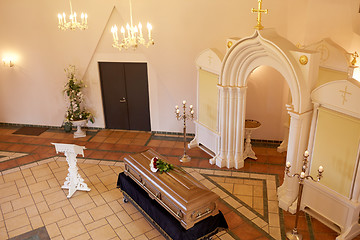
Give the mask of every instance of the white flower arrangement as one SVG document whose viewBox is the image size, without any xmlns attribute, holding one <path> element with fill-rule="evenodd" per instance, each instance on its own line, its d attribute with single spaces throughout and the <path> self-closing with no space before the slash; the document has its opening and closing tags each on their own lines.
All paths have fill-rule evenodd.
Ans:
<svg viewBox="0 0 360 240">
<path fill-rule="evenodd" d="M 65 85 L 64 92 L 67 97 L 69 101 L 69 105 L 66 114 L 66 118 L 65 116 L 66 121 L 89 120 L 93 123 L 94 123 L 94 118 L 92 114 L 82 106 L 83 100 L 83 93 L 81 92 L 82 88 L 86 87 L 82 80 L 78 80 L 75 75 L 76 71 L 76 67 L 73 65 L 69 65 L 69 67 L 65 69 L 65 72 L 67 76 L 68 80 L 66 84 Z"/>
</svg>

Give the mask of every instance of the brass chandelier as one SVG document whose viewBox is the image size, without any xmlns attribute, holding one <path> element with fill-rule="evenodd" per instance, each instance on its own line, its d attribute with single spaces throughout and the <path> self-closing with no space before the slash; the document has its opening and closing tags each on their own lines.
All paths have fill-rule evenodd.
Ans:
<svg viewBox="0 0 360 240">
<path fill-rule="evenodd" d="M 88 19 L 87 13 L 81 13 L 81 22 L 78 22 L 76 12 L 73 12 L 72 7 L 71 0 L 69 0 L 70 8 L 70 14 L 69 19 L 67 22 L 65 12 L 62 13 L 64 14 L 59 13 L 58 16 L 58 25 L 59 29 L 64 30 L 69 30 L 67 29 L 74 30 L 77 28 L 83 30 L 87 29 L 88 28 L 87 23 L 87 17 Z"/>
<path fill-rule="evenodd" d="M 127 23 L 125 28 L 122 26 L 120 30 L 121 35 L 120 40 L 118 34 L 118 29 L 116 25 L 112 26 L 111 31 L 113 35 L 113 42 L 112 46 L 120 50 L 124 49 L 133 48 L 134 50 L 140 45 L 144 45 L 142 46 L 149 47 L 150 45 L 154 45 L 154 41 L 151 34 L 152 26 L 148 21 L 147 25 L 148 35 L 148 40 L 146 41 L 143 35 L 142 28 L 143 28 L 141 23 L 139 21 L 139 24 L 134 26 L 133 24 L 132 13 L 132 5 L 131 0 L 129 0 L 130 10 L 130 23 L 131 24 Z"/>
</svg>

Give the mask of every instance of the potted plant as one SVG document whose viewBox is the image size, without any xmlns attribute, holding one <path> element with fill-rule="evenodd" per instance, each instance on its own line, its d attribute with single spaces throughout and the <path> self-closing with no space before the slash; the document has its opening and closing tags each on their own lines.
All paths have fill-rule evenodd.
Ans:
<svg viewBox="0 0 360 240">
<path fill-rule="evenodd" d="M 89 121 L 94 123 L 94 118 L 91 112 L 86 109 L 83 105 L 84 102 L 83 97 L 82 89 L 87 86 L 82 82 L 84 81 L 76 79 L 76 67 L 73 65 L 68 65 L 70 66 L 64 70 L 67 76 L 67 83 L 65 84 L 64 93 L 67 99 L 69 105 L 66 113 L 65 122 L 71 122 L 73 126 L 77 126 L 77 132 L 74 133 L 74 138 L 81 137 L 85 137 L 86 133 L 81 130 L 81 126 L 83 126 Z"/>
</svg>

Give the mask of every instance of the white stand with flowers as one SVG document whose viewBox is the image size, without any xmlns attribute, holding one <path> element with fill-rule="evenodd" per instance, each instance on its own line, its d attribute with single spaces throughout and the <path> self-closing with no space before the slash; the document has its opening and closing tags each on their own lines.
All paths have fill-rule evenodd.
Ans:
<svg viewBox="0 0 360 240">
<path fill-rule="evenodd" d="M 83 106 L 84 104 L 83 94 L 81 90 L 86 86 L 82 80 L 78 80 L 75 75 L 76 71 L 76 67 L 74 65 L 70 65 L 65 71 L 67 75 L 68 80 L 65 85 L 64 94 L 68 101 L 69 105 L 66 114 L 66 121 L 70 121 L 73 125 L 77 127 L 77 131 L 74 134 L 74 138 L 86 137 L 86 132 L 81 129 L 81 127 L 86 125 L 87 121 L 90 120 L 93 124 L 94 118 L 90 111 L 89 111 Z"/>
<path fill-rule="evenodd" d="M 80 154 L 84 157 L 84 152 L 82 151 L 86 148 L 84 146 L 80 146 L 72 144 L 55 143 L 51 143 L 55 146 L 57 154 L 59 152 L 63 152 L 65 156 L 69 166 L 68 171 L 69 171 L 67 175 L 66 180 L 63 185 L 61 189 L 69 189 L 69 194 L 68 192 L 67 198 L 69 198 L 78 190 L 85 191 L 89 191 L 91 190 L 84 181 L 84 180 L 80 175 L 78 172 L 76 155 Z"/>
</svg>

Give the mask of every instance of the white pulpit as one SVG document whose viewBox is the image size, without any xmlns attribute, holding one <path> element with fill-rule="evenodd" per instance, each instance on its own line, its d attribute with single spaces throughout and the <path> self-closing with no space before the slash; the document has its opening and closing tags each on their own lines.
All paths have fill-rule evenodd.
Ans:
<svg viewBox="0 0 360 240">
<path fill-rule="evenodd" d="M 79 146 L 74 144 L 52 143 L 55 147 L 57 153 L 62 152 L 66 157 L 67 162 L 69 166 L 68 171 L 69 171 L 63 186 L 62 185 L 62 189 L 68 189 L 69 191 L 67 198 L 69 198 L 78 190 L 85 191 L 89 191 L 91 190 L 84 181 L 84 180 L 80 175 L 78 172 L 77 161 L 76 156 L 80 154 L 80 155 L 84 156 L 84 152 L 82 151 L 86 148 L 83 146 Z"/>
</svg>

